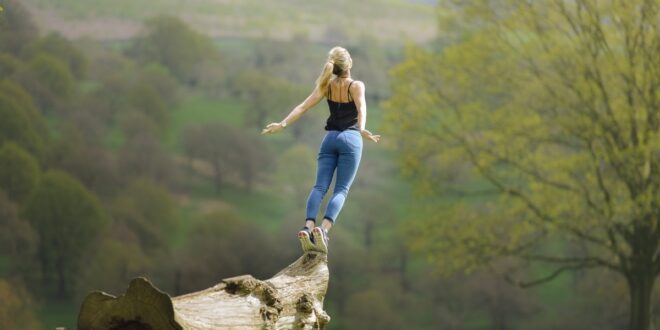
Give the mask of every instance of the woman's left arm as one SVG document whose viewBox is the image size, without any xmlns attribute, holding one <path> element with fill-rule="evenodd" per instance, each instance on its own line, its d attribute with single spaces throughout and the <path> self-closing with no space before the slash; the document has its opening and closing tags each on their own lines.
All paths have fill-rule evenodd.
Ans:
<svg viewBox="0 0 660 330">
<path fill-rule="evenodd" d="M 358 126 L 360 130 L 361 135 L 365 138 L 372 140 L 374 142 L 378 142 L 380 138 L 380 135 L 375 135 L 366 129 L 367 111 L 365 92 L 365 84 L 361 81 L 355 81 L 355 83 L 351 85 L 351 94 L 354 98 L 358 113 Z"/>
<path fill-rule="evenodd" d="M 313 92 L 300 104 L 293 109 L 285 118 L 284 120 L 278 123 L 272 123 L 267 125 L 267 127 L 262 130 L 261 134 L 271 133 L 275 133 L 283 129 L 287 125 L 292 123 L 299 119 L 306 111 L 313 107 L 321 101 L 325 95 L 316 88 L 315 88 Z"/>
</svg>

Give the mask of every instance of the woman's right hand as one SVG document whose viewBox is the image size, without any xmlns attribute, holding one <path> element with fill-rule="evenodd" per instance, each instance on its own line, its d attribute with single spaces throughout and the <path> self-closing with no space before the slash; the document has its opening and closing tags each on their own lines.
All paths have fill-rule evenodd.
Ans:
<svg viewBox="0 0 660 330">
<path fill-rule="evenodd" d="M 276 133 L 283 129 L 283 127 L 281 123 L 270 123 L 272 124 L 268 124 L 262 131 L 261 134 L 274 133 Z"/>
<path fill-rule="evenodd" d="M 360 132 L 363 138 L 365 138 L 377 143 L 378 141 L 379 143 L 380 135 L 376 135 L 372 134 L 369 130 L 365 129 L 364 129 L 360 131 Z"/>
</svg>

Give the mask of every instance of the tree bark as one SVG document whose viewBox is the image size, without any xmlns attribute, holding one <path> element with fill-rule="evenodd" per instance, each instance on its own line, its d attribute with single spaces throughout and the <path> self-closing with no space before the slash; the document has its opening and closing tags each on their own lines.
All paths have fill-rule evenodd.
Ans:
<svg viewBox="0 0 660 330">
<path fill-rule="evenodd" d="M 654 325 L 652 321 L 652 302 L 651 298 L 655 281 L 655 276 L 652 272 L 636 273 L 628 276 L 628 281 L 630 296 L 630 330 L 654 330 Z"/>
<path fill-rule="evenodd" d="M 154 287 L 146 278 L 139 277 L 132 280 L 124 296 L 117 297 L 98 291 L 90 293 L 82 303 L 78 318 L 78 330 L 105 329 L 292 329 L 324 329 L 330 318 L 323 308 L 323 302 L 329 280 L 329 273 L 326 254 L 315 252 L 307 252 L 297 260 L 269 279 L 264 281 L 245 275 L 224 279 L 216 285 L 207 289 L 172 298 Z"/>
</svg>

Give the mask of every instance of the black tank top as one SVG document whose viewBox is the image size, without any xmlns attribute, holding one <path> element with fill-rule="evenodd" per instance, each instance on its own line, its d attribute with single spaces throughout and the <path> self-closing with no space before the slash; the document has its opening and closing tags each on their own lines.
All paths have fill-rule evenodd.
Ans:
<svg viewBox="0 0 660 330">
<path fill-rule="evenodd" d="M 331 90 L 330 84 L 328 87 L 328 93 L 327 100 L 330 112 L 330 115 L 325 126 L 325 130 L 331 131 L 329 130 L 343 131 L 349 129 L 359 131 L 358 120 L 358 114 L 356 105 L 350 94 L 350 86 L 355 81 L 351 81 L 348 87 L 348 94 L 350 101 L 348 102 L 337 102 L 330 100 Z"/>
</svg>

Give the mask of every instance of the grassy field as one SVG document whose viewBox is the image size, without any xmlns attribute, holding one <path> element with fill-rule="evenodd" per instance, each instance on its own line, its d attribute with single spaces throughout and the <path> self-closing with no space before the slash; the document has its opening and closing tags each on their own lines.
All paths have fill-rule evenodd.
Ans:
<svg viewBox="0 0 660 330">
<path fill-rule="evenodd" d="M 66 35 L 79 36 L 85 33 L 103 39 L 113 38 L 112 26 L 124 37 L 129 33 L 138 33 L 136 25 L 154 15 L 170 15 L 182 17 L 199 30 L 214 37 L 220 36 L 289 38 L 295 35 L 305 35 L 313 40 L 324 40 L 329 32 L 356 34 L 371 34 L 385 41 L 401 43 L 406 39 L 421 41 L 431 40 L 435 33 L 435 12 L 432 4 L 416 1 L 394 0 L 367 0 L 361 1 L 337 0 L 332 2 L 295 0 L 269 1 L 252 0 L 230 1 L 201 0 L 197 1 L 163 0 L 104 0 L 92 1 L 70 0 L 53 1 L 45 0 L 28 0 L 27 2 L 43 28 L 50 30 L 57 30 Z"/>
<path fill-rule="evenodd" d="M 183 100 L 180 106 L 171 113 L 170 122 L 170 127 L 164 142 L 172 151 L 181 152 L 180 136 L 186 125 L 193 124 L 216 121 L 237 125 L 241 125 L 243 116 L 242 112 L 246 110 L 246 106 L 244 102 L 235 99 L 219 100 L 212 100 L 197 94 L 193 94 Z"/>
<path fill-rule="evenodd" d="M 73 302 L 62 302 L 60 303 L 50 303 L 39 306 L 37 313 L 43 329 L 54 329 L 57 327 L 64 327 L 67 329 L 76 329 L 77 323 L 77 317 L 80 305 Z"/>
</svg>

